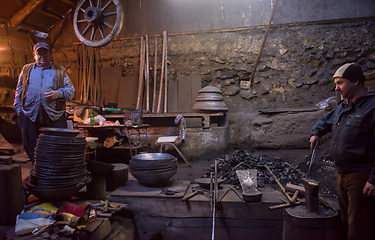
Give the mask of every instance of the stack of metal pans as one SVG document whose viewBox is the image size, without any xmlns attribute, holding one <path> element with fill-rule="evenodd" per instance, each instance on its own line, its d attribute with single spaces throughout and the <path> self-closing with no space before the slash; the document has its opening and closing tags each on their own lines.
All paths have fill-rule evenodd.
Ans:
<svg viewBox="0 0 375 240">
<path fill-rule="evenodd" d="M 29 178 L 25 180 L 24 184 L 31 193 L 38 197 L 42 196 L 48 198 L 50 192 L 52 194 L 51 198 L 57 198 L 62 197 L 56 192 L 61 192 L 64 196 L 70 193 L 72 195 L 79 191 L 82 187 L 88 183 L 88 178 L 86 170 L 85 154 L 86 146 L 86 141 L 84 137 L 75 137 L 79 132 L 69 132 L 65 129 L 60 129 L 48 128 L 43 130 L 39 136 L 35 150 L 35 160 L 34 167 L 30 172 Z"/>
<path fill-rule="evenodd" d="M 228 111 L 228 109 L 225 103 L 224 103 L 222 94 L 221 90 L 215 87 L 211 86 L 209 86 L 202 88 L 198 93 L 198 95 L 196 99 L 196 103 L 194 104 L 193 109 L 200 111 L 214 112 L 223 111 Z"/>
<path fill-rule="evenodd" d="M 172 155 L 164 153 L 146 153 L 136 155 L 130 160 L 129 165 L 130 173 L 142 184 L 148 186 L 156 186 L 164 183 L 174 176 L 178 169 L 178 160 Z"/>
</svg>

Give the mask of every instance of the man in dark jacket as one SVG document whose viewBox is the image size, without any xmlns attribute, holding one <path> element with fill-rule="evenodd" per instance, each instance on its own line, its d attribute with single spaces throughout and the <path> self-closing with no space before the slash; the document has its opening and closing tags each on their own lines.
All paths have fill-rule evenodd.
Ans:
<svg viewBox="0 0 375 240">
<path fill-rule="evenodd" d="M 43 42 L 39 42 L 33 46 L 33 54 L 35 62 L 24 66 L 22 71 L 19 76 L 13 107 L 17 112 L 19 125 L 22 135 L 23 148 L 33 163 L 34 161 L 34 150 L 39 133 L 39 128 L 44 127 L 67 128 L 65 109 L 65 102 L 73 98 L 75 90 L 69 77 L 63 67 L 52 63 L 52 53 L 49 45 Z"/>
<path fill-rule="evenodd" d="M 355 63 L 348 63 L 339 68 L 333 76 L 336 86 L 335 90 L 339 92 L 344 100 L 333 110 L 322 117 L 312 128 L 310 142 L 310 148 L 312 149 L 319 144 L 319 139 L 324 135 L 330 132 L 332 138 L 330 155 L 337 168 L 337 190 L 341 216 L 344 226 L 347 227 L 349 240 L 366 240 L 375 239 L 375 197 L 375 169 L 374 165 L 375 155 L 375 92 L 366 88 L 364 84 L 365 78 L 359 64 Z"/>
</svg>

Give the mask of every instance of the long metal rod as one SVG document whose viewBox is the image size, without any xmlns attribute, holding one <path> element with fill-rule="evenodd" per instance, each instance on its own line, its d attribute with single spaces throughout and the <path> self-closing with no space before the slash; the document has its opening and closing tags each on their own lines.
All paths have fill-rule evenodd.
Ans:
<svg viewBox="0 0 375 240">
<path fill-rule="evenodd" d="M 276 0 L 276 2 L 273 9 L 266 31 L 261 47 L 256 60 L 254 64 L 254 65 L 249 81 L 252 82 L 253 80 L 254 74 L 260 59 L 264 46 L 266 42 L 269 31 L 274 15 L 279 2 L 279 0 Z"/>
</svg>

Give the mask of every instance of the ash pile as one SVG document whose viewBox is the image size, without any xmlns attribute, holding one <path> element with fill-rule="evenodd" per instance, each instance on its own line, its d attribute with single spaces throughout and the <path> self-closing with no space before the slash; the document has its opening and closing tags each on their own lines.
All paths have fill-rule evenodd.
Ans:
<svg viewBox="0 0 375 240">
<path fill-rule="evenodd" d="M 257 169 L 257 181 L 258 187 L 263 187 L 268 184 L 273 185 L 275 189 L 279 189 L 273 178 L 263 166 L 267 165 L 275 175 L 284 187 L 288 183 L 303 186 L 302 183 L 301 178 L 305 177 L 305 174 L 309 166 L 309 158 L 312 156 L 306 156 L 304 160 L 297 164 L 291 164 L 280 157 L 253 154 L 245 150 L 235 150 L 233 153 L 222 156 L 216 159 L 217 163 L 217 170 L 218 178 L 224 179 L 224 183 L 234 185 L 236 189 L 241 189 L 241 186 L 235 170 Z M 326 196 L 329 195 L 331 196 L 336 194 L 335 184 L 336 170 L 333 163 L 325 156 L 321 157 L 317 157 L 312 170 L 312 178 L 320 182 L 320 193 Z M 204 175 L 204 178 L 210 178 L 210 172 L 215 172 L 215 164 L 213 163 Z"/>
</svg>

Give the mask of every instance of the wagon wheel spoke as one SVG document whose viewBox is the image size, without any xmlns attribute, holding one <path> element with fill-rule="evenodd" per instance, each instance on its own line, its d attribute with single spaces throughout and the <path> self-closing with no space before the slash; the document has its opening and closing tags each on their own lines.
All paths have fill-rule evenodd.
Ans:
<svg viewBox="0 0 375 240">
<path fill-rule="evenodd" d="M 99 27 L 100 33 L 103 39 L 105 38 L 105 33 L 104 35 L 103 27 L 101 26 Z"/>
</svg>

